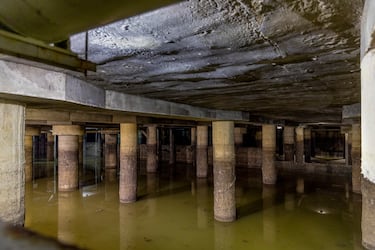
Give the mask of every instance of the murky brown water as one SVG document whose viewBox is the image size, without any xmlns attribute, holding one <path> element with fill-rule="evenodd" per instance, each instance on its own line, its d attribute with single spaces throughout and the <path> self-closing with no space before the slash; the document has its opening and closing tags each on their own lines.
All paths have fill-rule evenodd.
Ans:
<svg viewBox="0 0 375 250">
<path fill-rule="evenodd" d="M 360 228 L 361 202 L 359 197 L 352 195 L 349 191 L 349 177 L 316 176 L 310 175 L 299 177 L 285 173 L 280 175 L 277 187 L 262 186 L 259 171 L 237 170 L 236 194 L 238 219 L 235 223 L 220 223 L 213 220 L 213 195 L 212 178 L 205 180 L 196 180 L 190 166 L 178 165 L 173 168 L 164 167 L 159 175 L 147 175 L 143 169 L 139 175 L 138 202 L 131 204 L 118 204 L 118 183 L 100 183 L 83 187 L 75 192 L 63 193 L 54 193 L 54 178 L 39 179 L 28 185 L 26 195 L 26 227 L 32 230 L 87 249 L 216 249 L 249 249 L 260 250 L 264 249 L 307 250 L 362 249 Z"/>
</svg>

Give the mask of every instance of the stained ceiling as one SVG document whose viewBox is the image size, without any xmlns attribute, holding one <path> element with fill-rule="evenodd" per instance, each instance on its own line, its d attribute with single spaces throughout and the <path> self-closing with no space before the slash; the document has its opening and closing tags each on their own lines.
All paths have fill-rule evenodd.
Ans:
<svg viewBox="0 0 375 250">
<path fill-rule="evenodd" d="M 97 64 L 97 72 L 90 72 L 82 78 L 106 89 L 116 90 L 126 93 L 208 108 L 249 112 L 251 116 L 256 116 L 298 122 L 340 122 L 342 106 L 360 102 L 360 22 L 363 5 L 362 0 L 191 0 L 182 2 L 93 29 L 70 37 L 71 50 L 80 56 Z"/>
</svg>

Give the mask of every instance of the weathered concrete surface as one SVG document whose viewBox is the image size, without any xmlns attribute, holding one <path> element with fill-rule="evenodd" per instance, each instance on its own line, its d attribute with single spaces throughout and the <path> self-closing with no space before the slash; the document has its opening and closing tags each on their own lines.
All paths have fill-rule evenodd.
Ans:
<svg viewBox="0 0 375 250">
<path fill-rule="evenodd" d="M 24 159 L 24 134 L 25 126 L 24 121 L 25 109 L 24 105 L 8 103 L 0 99 L 0 145 L 2 145 L 2 149 L 0 151 L 0 218 L 4 221 L 16 225 L 24 225 Z"/>
<path fill-rule="evenodd" d="M 78 188 L 79 177 L 78 173 L 79 165 L 79 152 L 83 153 L 79 149 L 79 136 L 83 136 L 83 129 L 78 125 L 55 125 L 52 127 L 53 135 L 58 135 L 58 191 L 72 191 Z"/>
<path fill-rule="evenodd" d="M 375 50 L 371 50 L 366 54 L 362 60 L 361 65 L 361 93 L 361 109 L 362 113 L 361 118 L 361 129 L 362 133 L 361 138 L 361 160 L 362 158 L 361 169 L 362 175 L 370 181 L 370 182 L 375 183 L 375 173 L 374 169 L 375 163 L 375 140 L 372 138 L 375 138 L 374 130 L 375 118 L 375 113 L 373 108 L 375 105 L 375 100 L 374 96 L 375 90 L 375 76 L 374 72 L 375 64 Z"/>
<path fill-rule="evenodd" d="M 98 63 L 98 71 L 89 75 L 87 79 L 99 86 L 125 93 L 209 108 L 246 111 L 256 115 L 300 121 L 340 121 L 342 106 L 360 102 L 359 63 L 359 30 L 362 7 L 362 0 L 321 0 L 317 1 L 281 0 L 258 1 L 254 0 L 207 0 L 199 1 L 193 0 L 170 6 L 88 31 L 88 59 Z M 85 46 L 85 34 L 79 34 L 71 38 L 71 49 L 84 57 Z"/>
<path fill-rule="evenodd" d="M 234 123 L 227 121 L 218 121 L 212 123 L 213 151 L 213 162 L 214 196 L 214 216 L 217 221 L 226 222 L 230 222 L 236 219 L 235 185 L 236 176 L 235 173 L 235 157 L 234 134 Z"/>
<path fill-rule="evenodd" d="M 134 123 L 126 123 L 120 124 L 120 168 L 119 191 L 119 199 L 121 203 L 128 203 L 135 202 L 137 197 L 137 124 L 133 122 Z"/>
<path fill-rule="evenodd" d="M 375 19 L 373 14 L 375 9 L 375 2 L 367 0 L 365 4 L 365 8 L 362 25 L 361 33 L 361 52 L 362 50 L 361 61 L 361 157 L 362 161 L 361 166 L 362 170 L 362 221 L 361 225 L 362 229 L 362 244 L 368 249 L 375 249 L 375 217 L 373 211 L 374 211 L 375 197 L 375 143 L 374 139 L 375 135 L 374 130 L 375 114 L 374 110 L 375 100 L 374 96 L 375 90 L 375 75 L 374 71 L 375 65 L 374 32 L 375 26 Z M 352 141 L 352 151 L 354 148 L 355 144 L 358 144 L 358 138 L 355 142 L 355 136 L 353 132 Z M 354 164 L 356 158 L 352 158 Z"/>
</svg>

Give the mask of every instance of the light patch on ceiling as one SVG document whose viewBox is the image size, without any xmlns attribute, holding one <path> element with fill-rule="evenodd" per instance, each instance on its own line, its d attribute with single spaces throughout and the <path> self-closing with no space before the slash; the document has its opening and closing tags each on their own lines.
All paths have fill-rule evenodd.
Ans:
<svg viewBox="0 0 375 250">
<path fill-rule="evenodd" d="M 98 36 L 90 37 L 90 43 L 99 46 L 104 47 L 109 49 L 120 50 L 125 50 L 150 49 L 154 49 L 160 46 L 161 42 L 150 36 L 132 36 L 126 37 L 110 36 L 106 35 L 108 36 Z"/>
</svg>

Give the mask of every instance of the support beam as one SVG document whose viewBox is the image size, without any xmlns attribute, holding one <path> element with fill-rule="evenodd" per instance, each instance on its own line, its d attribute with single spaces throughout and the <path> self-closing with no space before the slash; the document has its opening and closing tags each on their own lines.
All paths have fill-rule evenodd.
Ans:
<svg viewBox="0 0 375 250">
<path fill-rule="evenodd" d="M 200 125 L 202 126 L 197 126 L 197 138 L 196 167 L 196 174 L 198 178 L 206 178 L 208 173 L 208 126 Z"/>
<path fill-rule="evenodd" d="M 120 124 L 120 137 L 121 135 L 120 144 L 120 169 L 119 192 L 119 198 L 121 203 L 131 203 L 136 201 L 137 193 L 137 126 L 136 122 L 129 122 Z"/>
<path fill-rule="evenodd" d="M 78 188 L 79 178 L 78 172 L 79 160 L 79 139 L 78 137 L 83 135 L 83 130 L 80 126 L 76 125 L 54 125 L 52 129 L 53 131 L 53 135 L 58 135 L 58 191 L 72 191 Z"/>
<path fill-rule="evenodd" d="M 276 129 L 275 125 L 263 125 L 262 128 L 262 173 L 263 183 L 272 185 L 276 183 L 277 177 L 275 162 L 276 138 Z"/>
<path fill-rule="evenodd" d="M 11 224 L 23 226 L 24 222 L 24 184 L 24 137 L 25 123 L 24 119 L 25 113 L 25 106 L 15 103 L 10 103 L 0 100 L 0 148 L 1 146 L 0 155 L 0 219 Z"/>
<path fill-rule="evenodd" d="M 8 32 L 0 29 L 0 52 L 6 54 L 21 58 L 28 59 L 38 62 L 45 63 L 45 64 L 60 67 L 66 69 L 82 72 L 84 72 L 88 70 L 92 71 L 96 71 L 96 66 L 94 63 L 78 58 L 78 56 L 70 51 L 48 45 L 36 40 L 30 38 L 26 38 L 13 33 Z"/>
<path fill-rule="evenodd" d="M 214 185 L 214 216 L 217 221 L 226 222 L 230 222 L 236 219 L 235 187 L 235 158 L 234 135 L 234 123 L 230 121 L 217 121 L 212 123 L 213 135 L 213 151 Z"/>
</svg>

